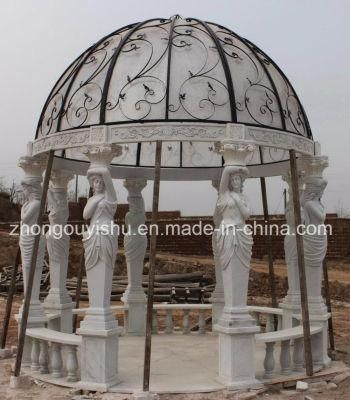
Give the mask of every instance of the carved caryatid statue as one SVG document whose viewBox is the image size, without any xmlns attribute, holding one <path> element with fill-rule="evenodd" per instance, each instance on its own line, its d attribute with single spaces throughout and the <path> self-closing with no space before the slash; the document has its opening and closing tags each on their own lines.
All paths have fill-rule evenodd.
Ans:
<svg viewBox="0 0 350 400">
<path fill-rule="evenodd" d="M 139 233 L 139 226 L 145 224 L 146 217 L 145 214 L 145 207 L 143 198 L 140 191 L 145 187 L 146 181 L 142 179 L 132 181 L 130 180 L 125 181 L 124 186 L 128 189 L 129 193 L 128 199 L 129 203 L 129 210 L 125 217 L 125 222 L 127 229 L 127 233 L 124 237 L 125 256 L 131 265 L 135 259 L 136 262 L 140 259 L 142 264 L 147 246 L 147 236 Z"/>
<path fill-rule="evenodd" d="M 67 222 L 69 216 L 69 212 L 66 191 L 60 191 L 50 188 L 48 192 L 48 207 L 49 213 L 48 217 L 52 230 L 47 233 L 47 244 L 50 261 L 50 265 L 55 269 L 59 266 L 62 259 L 68 259 L 69 245 L 70 237 L 64 232 L 63 228 Z"/>
<path fill-rule="evenodd" d="M 88 178 L 94 194 L 89 199 L 84 209 L 83 216 L 85 220 L 90 220 L 90 226 L 89 233 L 84 238 L 85 259 L 86 269 L 89 270 L 103 264 L 113 269 L 115 261 L 117 249 L 117 238 L 111 225 L 111 221 L 113 221 L 117 206 L 117 200 L 111 177 L 108 168 L 102 167 L 91 168 L 88 172 Z"/>
<path fill-rule="evenodd" d="M 26 291 L 34 244 L 35 237 L 38 233 L 36 229 L 35 230 L 39 213 L 42 192 L 41 181 L 41 177 L 33 177 L 29 178 L 25 178 L 21 183 L 25 200 L 21 209 L 21 232 L 19 240 L 21 252 L 24 286 L 24 290 Z M 31 305 L 39 304 L 40 284 L 41 275 L 44 257 L 45 255 L 45 237 L 41 234 L 39 245 L 37 258 L 35 275 L 33 284 L 31 300 Z"/>
<path fill-rule="evenodd" d="M 288 228 L 288 232 L 284 238 L 284 242 L 285 260 L 287 265 L 288 281 L 288 292 L 282 303 L 281 307 L 291 310 L 289 321 L 285 318 L 284 321 L 286 324 L 285 328 L 293 326 L 291 318 L 293 312 L 298 313 L 300 310 L 300 285 L 299 281 L 298 258 L 297 247 L 295 233 L 296 233 L 293 200 L 291 178 L 290 174 L 285 174 L 282 178 L 288 185 L 288 200 L 285 211 L 286 221 Z M 299 186 L 299 196 L 302 197 L 304 190 L 304 174 L 299 171 L 298 188 Z M 301 206 L 301 213 L 303 217 L 303 209 Z"/>
<path fill-rule="evenodd" d="M 305 233 L 303 237 L 304 245 L 305 262 L 307 279 L 307 285 L 310 313 L 326 313 L 327 310 L 322 297 L 321 291 L 323 271 L 322 266 L 327 250 L 327 235 L 324 223 L 326 216 L 325 208 L 321 202 L 321 198 L 328 182 L 324 179 L 319 177 L 306 177 L 305 191 L 302 201 L 304 212 L 304 217 Z"/>
<path fill-rule="evenodd" d="M 83 233 L 83 244 L 85 252 L 85 263 L 87 275 L 90 307 L 81 326 L 85 327 L 93 322 L 93 327 L 97 329 L 111 329 L 116 327 L 116 321 L 110 309 L 110 297 L 112 286 L 112 279 L 118 245 L 117 234 L 113 221 L 117 206 L 117 199 L 110 172 L 107 166 L 99 165 L 91 165 L 87 174 L 90 184 L 93 190 L 93 196 L 89 198 L 83 212 L 83 216 L 85 220 L 90 220 L 89 230 Z"/>
<path fill-rule="evenodd" d="M 45 307 L 48 311 L 53 313 L 59 311 L 62 317 L 49 323 L 56 328 L 68 333 L 72 332 L 72 300 L 66 288 L 66 279 L 67 275 L 70 237 L 66 232 L 65 228 L 69 215 L 69 211 L 67 195 L 67 184 L 74 177 L 70 172 L 62 170 L 53 170 L 51 176 L 51 183 L 48 192 L 48 204 L 50 228 L 46 235 L 49 258 L 50 276 L 50 291 L 44 302 Z"/>
<path fill-rule="evenodd" d="M 224 284 L 226 280 L 224 296 L 225 296 L 225 306 L 223 314 L 239 308 L 246 310 L 247 291 L 248 285 L 250 261 L 253 242 L 252 236 L 245 222 L 250 213 L 245 197 L 242 192 L 244 180 L 248 174 L 247 168 L 239 166 L 225 166 L 220 183 L 219 194 L 216 209 L 216 216 L 221 222 L 216 236 L 217 240 L 217 248 L 220 265 L 222 269 Z"/>
<path fill-rule="evenodd" d="M 218 248 L 217 244 L 218 240 L 217 236 L 220 225 L 221 220 L 221 216 L 217 207 L 215 208 L 213 216 L 214 230 L 212 236 L 212 248 L 215 267 L 215 275 L 216 281 L 215 288 L 211 296 L 210 301 L 212 304 L 212 314 L 213 324 L 217 323 L 222 312 L 224 305 L 224 292 L 222 276 L 222 272 L 220 264 Z M 212 180 L 212 186 L 219 192 L 220 180 Z"/>
<path fill-rule="evenodd" d="M 83 243 L 85 255 L 85 262 L 89 299 L 89 307 L 77 333 L 82 336 L 82 347 L 85 351 L 81 353 L 81 365 L 86 365 L 81 374 L 81 382 L 92 382 L 95 388 L 99 384 L 103 390 L 117 383 L 118 337 L 120 330 L 116 319 L 111 309 L 110 303 L 114 269 L 118 244 L 118 236 L 117 227 L 114 223 L 114 217 L 117 207 L 117 198 L 110 171 L 110 164 L 114 157 L 121 155 L 121 147 L 108 144 L 86 146 L 83 150 L 83 154 L 87 156 L 90 161 L 90 166 L 87 172 L 89 182 L 93 190 L 93 194 L 88 200 L 83 212 L 84 219 L 89 221 L 89 229 L 83 233 Z"/>
<path fill-rule="evenodd" d="M 128 286 L 121 299 L 124 303 L 128 304 L 127 330 L 129 334 L 138 335 L 143 335 L 145 331 L 145 306 L 147 299 L 142 286 L 144 259 L 147 246 L 147 239 L 146 235 L 141 233 L 139 227 L 145 223 L 146 218 L 144 201 L 141 192 L 147 184 L 146 179 L 140 178 L 129 178 L 124 181 L 124 186 L 128 191 L 128 196 L 129 210 L 125 217 L 125 222 L 127 231 L 124 237 L 124 250 L 127 267 L 128 281 Z"/>
</svg>

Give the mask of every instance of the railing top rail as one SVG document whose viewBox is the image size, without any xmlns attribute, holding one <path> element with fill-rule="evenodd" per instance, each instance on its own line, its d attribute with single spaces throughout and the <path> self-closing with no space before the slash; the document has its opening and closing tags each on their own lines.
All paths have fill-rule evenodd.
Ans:
<svg viewBox="0 0 350 400">
<path fill-rule="evenodd" d="M 283 310 L 280 308 L 264 307 L 260 306 L 256 306 L 252 305 L 254 306 L 248 306 L 248 311 L 251 312 L 256 312 L 264 314 L 283 315 Z"/>
<path fill-rule="evenodd" d="M 65 333 L 46 328 L 28 328 L 25 335 L 33 338 L 66 345 L 74 345 L 78 346 L 81 344 L 82 340 L 81 336 L 73 334 Z"/>
<path fill-rule="evenodd" d="M 300 326 L 295 327 L 272 332 L 263 333 L 257 334 L 255 336 L 256 341 L 262 343 L 277 342 L 294 339 L 303 338 L 303 328 L 300 324 Z M 320 326 L 311 326 L 310 329 L 310 335 L 314 335 L 321 332 L 323 328 Z"/>
</svg>

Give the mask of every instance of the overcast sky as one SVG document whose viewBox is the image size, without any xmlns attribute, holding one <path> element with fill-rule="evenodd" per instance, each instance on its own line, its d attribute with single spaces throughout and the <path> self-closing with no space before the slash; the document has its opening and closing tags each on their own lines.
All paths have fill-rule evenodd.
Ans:
<svg viewBox="0 0 350 400">
<path fill-rule="evenodd" d="M 43 105 L 52 87 L 65 68 L 84 50 L 103 36 L 127 24 L 155 17 L 168 17 L 175 14 L 216 22 L 230 28 L 259 46 L 279 65 L 289 78 L 297 92 L 307 112 L 315 140 L 321 142 L 323 154 L 330 157 L 330 165 L 325 175 L 330 180 L 323 200 L 328 212 L 344 212 L 350 214 L 350 134 L 349 130 L 350 78 L 350 1 L 332 0 L 293 1 L 271 0 L 260 1 L 206 0 L 142 0 L 0 0 L 0 32 L 1 50 L 0 77 L 1 81 L 0 108 L 1 127 L 0 174 L 8 183 L 14 179 L 20 181 L 23 172 L 17 167 L 17 158 L 26 153 L 26 143 L 34 138 L 36 125 Z M 184 215 L 210 215 L 215 204 L 215 192 L 210 182 L 188 183 L 161 183 L 160 209 L 180 209 Z M 282 191 L 284 186 L 280 178 L 268 179 L 269 205 L 271 213 L 282 211 Z M 246 183 L 246 190 L 253 212 L 261 213 L 259 183 L 256 179 Z M 151 185 L 144 190 L 147 208 L 151 207 Z M 117 184 L 120 202 L 125 201 L 125 191 L 119 181 Z"/>
</svg>

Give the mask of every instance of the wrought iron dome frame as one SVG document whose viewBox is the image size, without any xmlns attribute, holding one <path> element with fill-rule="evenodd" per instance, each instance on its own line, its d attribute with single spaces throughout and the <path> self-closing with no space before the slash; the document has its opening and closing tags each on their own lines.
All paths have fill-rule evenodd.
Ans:
<svg viewBox="0 0 350 400">
<path fill-rule="evenodd" d="M 115 177 L 142 176 L 153 180 L 155 140 L 168 142 L 162 153 L 162 179 L 177 180 L 215 179 L 221 175 L 222 158 L 214 152 L 215 142 L 226 139 L 257 144 L 257 149 L 248 163 L 252 176 L 280 175 L 288 166 L 288 150 L 293 149 L 302 154 L 318 154 L 305 111 L 291 83 L 275 62 L 253 43 L 221 25 L 192 18 L 182 18 L 177 15 L 168 19 L 156 18 L 125 26 L 104 37 L 85 51 L 66 69 L 50 92 L 40 116 L 33 147 L 34 154 L 55 150 L 55 165 L 84 174 L 87 167 L 86 159 L 76 150 L 87 144 L 118 143 L 124 147 L 123 154 L 112 161 L 112 172 Z"/>
</svg>

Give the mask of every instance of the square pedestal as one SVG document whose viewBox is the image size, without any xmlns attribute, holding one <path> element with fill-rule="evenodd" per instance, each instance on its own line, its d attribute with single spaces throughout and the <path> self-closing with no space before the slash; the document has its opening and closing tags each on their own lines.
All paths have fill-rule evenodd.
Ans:
<svg viewBox="0 0 350 400">
<path fill-rule="evenodd" d="M 120 334 L 121 329 L 117 329 L 102 331 L 88 331 L 84 329 L 80 329 L 76 332 L 82 336 L 82 344 L 80 348 L 81 381 L 76 384 L 78 388 L 87 390 L 106 391 L 111 387 L 115 385 L 119 382 L 118 377 L 118 337 Z"/>
<path fill-rule="evenodd" d="M 219 325 L 215 325 L 215 331 L 218 332 L 219 340 L 219 375 L 217 380 L 231 390 L 250 388 L 258 388 L 263 385 L 255 378 L 255 333 L 259 332 L 260 328 L 256 326 L 231 328 L 223 327 Z"/>
<path fill-rule="evenodd" d="M 146 319 L 146 306 L 145 302 L 129 302 L 128 305 L 127 331 L 129 335 L 140 336 L 145 335 Z"/>
</svg>

